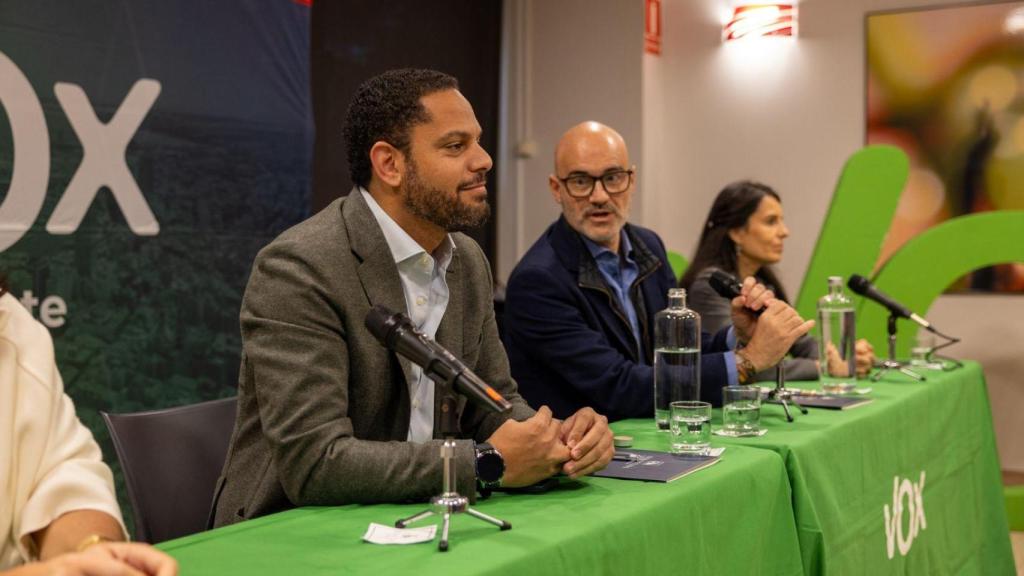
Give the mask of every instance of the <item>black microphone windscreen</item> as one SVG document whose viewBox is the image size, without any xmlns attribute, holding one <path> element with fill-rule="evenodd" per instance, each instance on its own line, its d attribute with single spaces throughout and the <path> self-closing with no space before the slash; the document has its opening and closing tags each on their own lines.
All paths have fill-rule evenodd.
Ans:
<svg viewBox="0 0 1024 576">
<path fill-rule="evenodd" d="M 860 295 L 865 295 L 871 285 L 870 281 L 866 278 L 858 274 L 854 274 L 849 277 L 847 285 L 854 292 Z"/>
<path fill-rule="evenodd" d="M 740 285 L 736 278 L 728 273 L 721 270 L 714 270 L 709 279 L 710 286 L 721 296 L 730 299 L 730 300 L 740 295 Z"/>
<path fill-rule="evenodd" d="M 373 336 L 377 338 L 381 343 L 385 343 L 389 334 L 397 324 L 394 320 L 394 312 L 382 305 L 375 305 L 367 314 L 364 321 L 365 326 Z"/>
</svg>

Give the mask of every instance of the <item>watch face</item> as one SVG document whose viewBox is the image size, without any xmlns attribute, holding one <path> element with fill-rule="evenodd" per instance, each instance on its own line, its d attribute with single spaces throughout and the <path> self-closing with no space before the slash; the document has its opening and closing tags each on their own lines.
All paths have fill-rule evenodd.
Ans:
<svg viewBox="0 0 1024 576">
<path fill-rule="evenodd" d="M 502 477 L 504 470 L 504 463 L 502 458 L 497 452 L 481 452 L 477 459 L 477 473 L 480 480 L 484 482 L 496 482 Z"/>
</svg>

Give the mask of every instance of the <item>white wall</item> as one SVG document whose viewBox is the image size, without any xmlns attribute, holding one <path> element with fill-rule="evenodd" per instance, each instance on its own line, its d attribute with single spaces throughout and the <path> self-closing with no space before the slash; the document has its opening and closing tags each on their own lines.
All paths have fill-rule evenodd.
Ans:
<svg viewBox="0 0 1024 576">
<path fill-rule="evenodd" d="M 1020 297 L 959 295 L 940 298 L 928 312 L 929 320 L 963 338 L 964 342 L 950 349 L 956 357 L 979 360 L 983 365 L 988 383 L 989 397 L 995 423 L 996 437 L 1003 469 L 1024 472 L 1024 390 L 1024 357 L 1022 353 L 1024 309 L 1024 303 Z"/>
<path fill-rule="evenodd" d="M 498 281 L 504 282 L 521 255 L 557 217 L 560 211 L 548 191 L 547 180 L 553 169 L 554 145 L 568 128 L 584 120 L 598 120 L 619 129 L 628 144 L 632 159 L 638 160 L 642 155 L 641 48 L 643 40 L 643 11 L 636 0 L 618 0 L 595 2 L 588 0 L 506 0 L 505 21 L 505 111 L 501 144 L 496 161 L 498 176 Z M 644 199 L 634 201 L 634 215 L 639 215 Z M 517 153 L 520 147 L 531 153 L 527 158 Z"/>
<path fill-rule="evenodd" d="M 502 220 L 499 224 L 499 280 L 504 280 L 516 260 L 558 212 L 543 188 L 554 144 L 564 127 L 584 118 L 598 119 L 622 131 L 640 170 L 639 190 L 632 220 L 659 231 L 668 246 L 689 256 L 714 196 L 723 185 L 741 177 L 767 181 L 781 193 L 791 234 L 779 272 L 791 293 L 798 290 L 840 170 L 848 156 L 864 144 L 864 16 L 872 11 L 963 3 L 958 0 L 805 0 L 799 4 L 799 36 L 796 41 L 722 45 L 721 39 L 722 14 L 733 4 L 728 0 L 663 0 L 663 55 L 642 55 L 642 3 L 638 0 L 606 0 L 601 2 L 509 0 L 530 3 L 534 65 L 531 75 L 533 119 L 525 129 L 538 143 L 539 156 L 519 163 L 525 181 L 501 180 Z M 981 361 L 986 369 L 1003 467 L 1024 471 L 1024 419 L 1024 398 L 1024 297 L 949 296 L 940 298 L 929 313 L 938 326 L 965 339 L 951 354 Z M 558 37 L 556 21 L 583 23 L 596 34 L 583 45 Z M 598 80 L 612 75 L 635 84 L 636 91 L 623 88 L 620 96 L 601 89 Z M 628 19 L 639 33 L 595 37 L 598 29 L 619 29 Z M 506 202 L 518 202 L 518 213 L 504 214 Z M 514 199 L 506 200 L 511 189 L 525 185 Z M 548 65 L 536 65 L 542 52 Z M 579 84 L 583 92 L 563 88 Z"/>
</svg>

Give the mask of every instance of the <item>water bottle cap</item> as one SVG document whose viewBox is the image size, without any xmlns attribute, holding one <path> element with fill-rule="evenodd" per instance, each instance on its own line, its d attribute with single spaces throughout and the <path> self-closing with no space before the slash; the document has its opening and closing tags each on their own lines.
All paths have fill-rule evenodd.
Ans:
<svg viewBox="0 0 1024 576">
<path fill-rule="evenodd" d="M 842 276 L 828 276 L 828 285 L 831 287 L 838 286 L 842 286 Z"/>
</svg>

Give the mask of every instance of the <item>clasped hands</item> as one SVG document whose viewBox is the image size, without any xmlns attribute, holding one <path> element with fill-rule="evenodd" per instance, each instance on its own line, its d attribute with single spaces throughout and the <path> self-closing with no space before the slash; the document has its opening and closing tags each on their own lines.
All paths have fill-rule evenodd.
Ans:
<svg viewBox="0 0 1024 576">
<path fill-rule="evenodd" d="M 523 487 L 537 482 L 561 472 L 573 480 L 604 468 L 614 455 L 613 437 L 606 417 L 597 413 L 591 408 L 583 408 L 564 421 L 553 418 L 551 410 L 543 405 L 534 416 L 521 422 L 510 419 L 501 425 L 487 441 L 502 453 L 505 463 L 505 472 L 501 485 L 507 487 Z"/>
<path fill-rule="evenodd" d="M 177 562 L 166 554 L 146 544 L 123 542 L 103 542 L 90 546 L 84 551 L 61 554 L 48 560 L 26 564 L 11 570 L 3 572 L 3 576 L 169 576 L 175 576 L 178 572 Z"/>
</svg>

